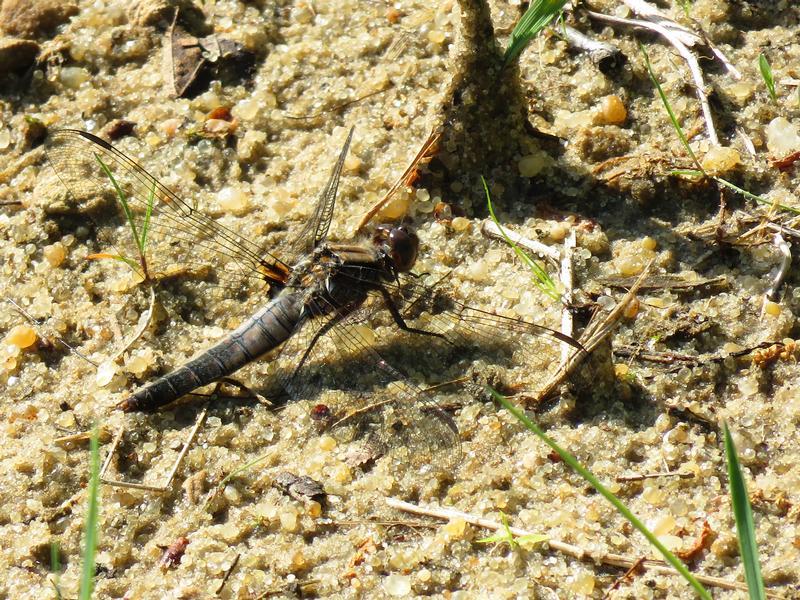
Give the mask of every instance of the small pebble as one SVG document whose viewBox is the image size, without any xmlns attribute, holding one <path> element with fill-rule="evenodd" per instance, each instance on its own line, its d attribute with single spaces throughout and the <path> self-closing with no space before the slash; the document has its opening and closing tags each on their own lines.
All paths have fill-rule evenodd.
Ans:
<svg viewBox="0 0 800 600">
<path fill-rule="evenodd" d="M 632 319 L 636 317 L 640 311 L 641 305 L 640 301 L 637 297 L 633 297 L 628 303 L 625 308 L 623 312 L 623 316 L 628 319 Z"/>
<path fill-rule="evenodd" d="M 319 449 L 325 452 L 329 452 L 336 448 L 337 444 L 336 439 L 328 435 L 324 435 L 319 438 L 318 445 Z"/>
<path fill-rule="evenodd" d="M 602 295 L 597 298 L 597 304 L 604 310 L 608 311 L 612 311 L 616 306 L 616 302 L 612 296 Z"/>
<path fill-rule="evenodd" d="M 548 237 L 551 241 L 556 242 L 560 242 L 564 240 L 567 235 L 569 228 L 565 224 L 561 223 L 556 223 L 550 226 Z"/>
<path fill-rule="evenodd" d="M 298 514 L 296 510 L 292 505 L 283 509 L 279 514 L 279 521 L 282 529 L 288 532 L 295 532 L 298 527 Z"/>
<path fill-rule="evenodd" d="M 430 42 L 436 44 L 442 44 L 445 40 L 446 37 L 443 31 L 433 29 L 429 31 L 427 37 Z"/>
<path fill-rule="evenodd" d="M 389 221 L 397 220 L 405 216 L 408 211 L 410 198 L 407 194 L 398 192 L 390 200 L 380 211 L 380 217 Z"/>
<path fill-rule="evenodd" d="M 626 255 L 619 258 L 615 261 L 620 275 L 625 276 L 633 276 L 640 275 L 644 269 L 645 263 L 642 259 L 642 257 L 637 255 Z"/>
<path fill-rule="evenodd" d="M 797 127 L 784 117 L 777 117 L 768 124 L 765 130 L 767 141 L 767 146 L 770 152 L 776 157 L 782 157 L 800 149 L 800 138 Z"/>
<path fill-rule="evenodd" d="M 528 155 L 519 160 L 518 165 L 519 174 L 523 177 L 534 177 L 543 171 L 551 162 L 549 158 L 546 154 L 539 152 L 539 153 Z"/>
<path fill-rule="evenodd" d="M 313 518 L 318 518 L 322 513 L 322 505 L 316 501 L 312 500 L 308 502 L 306 509 L 309 516 Z"/>
<path fill-rule="evenodd" d="M 97 370 L 96 377 L 96 384 L 100 387 L 104 387 L 111 383 L 111 382 L 118 371 L 118 365 L 113 361 L 108 360 L 100 364 Z"/>
<path fill-rule="evenodd" d="M 623 102 L 617 95 L 610 95 L 605 97 L 600 101 L 598 119 L 601 124 L 614 124 L 616 125 L 624 123 L 627 117 L 627 111 Z"/>
<path fill-rule="evenodd" d="M 59 267 L 64 261 L 66 257 L 66 250 L 60 242 L 55 243 L 44 247 L 43 252 L 44 257 L 52 267 Z"/>
<path fill-rule="evenodd" d="M 455 231 L 464 231 L 468 229 L 470 225 L 470 221 L 463 217 L 454 217 L 451 222 L 452 229 Z"/>
<path fill-rule="evenodd" d="M 402 18 L 402 13 L 398 9 L 394 7 L 390 7 L 386 13 L 386 17 L 387 21 L 391 24 L 396 24 Z"/>
<path fill-rule="evenodd" d="M 655 506 L 659 505 L 663 502 L 665 495 L 663 491 L 658 487 L 654 485 L 645 486 L 642 492 L 641 496 L 644 501 L 650 504 Z"/>
<path fill-rule="evenodd" d="M 87 70 L 80 67 L 63 67 L 60 72 L 60 82 L 66 87 L 74 90 L 79 88 L 84 83 L 89 80 L 91 76 Z"/>
<path fill-rule="evenodd" d="M 40 47 L 35 41 L 2 37 L 0 40 L 0 72 L 7 73 L 23 73 L 34 64 L 36 58 L 40 51 Z"/>
<path fill-rule="evenodd" d="M 583 571 L 567 579 L 567 586 L 572 593 L 576 595 L 587 596 L 591 596 L 595 588 L 595 576 L 590 572 Z"/>
<path fill-rule="evenodd" d="M 384 591 L 391 596 L 398 597 L 407 597 L 411 592 L 411 577 L 395 574 L 391 574 L 386 577 L 383 582 Z"/>
<path fill-rule="evenodd" d="M 219 191 L 217 196 L 220 207 L 227 212 L 235 214 L 240 214 L 246 211 L 249 206 L 249 194 L 239 188 L 229 187 L 225 187 Z"/>
<path fill-rule="evenodd" d="M 343 166 L 344 170 L 348 173 L 355 173 L 359 171 L 362 166 L 363 162 L 359 157 L 351 154 L 346 158 Z"/>
<path fill-rule="evenodd" d="M 728 147 L 712 146 L 702 159 L 701 163 L 704 169 L 714 174 L 720 175 L 731 171 L 741 164 L 741 157 L 736 149 Z"/>
<path fill-rule="evenodd" d="M 462 538 L 466 530 L 466 526 L 467 524 L 465 520 L 461 518 L 453 518 L 443 528 L 444 533 L 451 539 L 458 539 Z"/>
<path fill-rule="evenodd" d="M 239 504 L 241 500 L 241 494 L 238 489 L 233 485 L 229 484 L 224 487 L 223 494 L 229 503 L 235 505 Z"/>
<path fill-rule="evenodd" d="M 665 299 L 658 297 L 655 297 L 648 299 L 647 304 L 648 306 L 659 309 L 667 307 L 667 302 Z"/>
<path fill-rule="evenodd" d="M 6 336 L 6 342 L 20 349 L 30 347 L 36 342 L 37 336 L 35 329 L 29 325 L 24 324 L 22 325 L 17 325 L 8 332 Z"/>
<path fill-rule="evenodd" d="M 649 251 L 653 251 L 657 248 L 657 244 L 656 240 L 651 237 L 647 236 L 641 240 L 641 244 L 642 248 Z"/>
<path fill-rule="evenodd" d="M 764 305 L 764 313 L 770 316 L 780 316 L 781 312 L 782 312 L 780 304 L 770 301 L 766 301 Z"/>
</svg>

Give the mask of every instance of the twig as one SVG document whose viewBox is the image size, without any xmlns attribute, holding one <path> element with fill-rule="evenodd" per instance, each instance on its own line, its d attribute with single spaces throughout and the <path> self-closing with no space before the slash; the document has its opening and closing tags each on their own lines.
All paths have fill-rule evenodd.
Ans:
<svg viewBox="0 0 800 600">
<path fill-rule="evenodd" d="M 681 25 L 666 15 L 657 8 L 641 0 L 622 0 L 627 5 L 637 14 L 648 17 L 650 20 L 659 21 L 673 29 L 684 34 L 684 43 L 690 47 L 699 42 L 709 48 L 712 52 L 725 67 L 728 72 L 736 79 L 741 79 L 741 73 L 727 58 L 718 47 L 713 44 L 702 29 L 698 26 L 699 33 L 691 30 Z"/>
<path fill-rule="evenodd" d="M 504 228 L 505 233 L 513 243 L 551 261 L 556 266 L 560 265 L 562 258 L 562 252 L 556 247 L 546 245 L 538 241 L 527 238 L 517 233 Z M 487 238 L 505 241 L 505 238 L 499 227 L 492 220 L 488 219 L 481 224 L 481 233 Z"/>
<path fill-rule="evenodd" d="M 608 43 L 600 41 L 590 37 L 576 29 L 568 25 L 561 27 L 554 24 L 553 29 L 558 33 L 563 33 L 568 43 L 577 48 L 588 52 L 591 60 L 602 71 L 606 70 L 621 62 L 621 57 L 625 58 L 620 49 Z"/>
<path fill-rule="evenodd" d="M 791 250 L 789 245 L 779 231 L 774 237 L 774 243 L 778 249 L 781 255 L 781 261 L 775 273 L 773 281 L 765 293 L 765 297 L 772 302 L 777 302 L 779 298 L 779 291 L 789 271 L 792 260 Z"/>
<path fill-rule="evenodd" d="M 693 36 L 699 39 L 699 36 L 677 24 L 666 19 L 660 19 L 663 24 L 645 20 L 616 17 L 590 11 L 586 11 L 590 17 L 611 23 L 649 29 L 659 34 L 673 45 L 686 62 L 694 80 L 696 93 L 703 113 L 709 138 L 715 145 L 719 145 L 719 139 L 714 124 L 709 102 L 704 90 L 705 84 L 697 59 L 686 45 L 690 40 L 689 36 Z M 666 23 L 674 23 L 674 25 L 667 26 Z"/>
<path fill-rule="evenodd" d="M 576 233 L 574 228 L 570 228 L 569 232 L 565 240 L 563 249 L 561 262 L 560 277 L 563 289 L 562 297 L 563 301 L 561 327 L 561 332 L 572 339 L 574 332 L 574 321 L 571 306 L 573 302 L 574 282 L 574 273 L 573 264 L 574 250 L 577 244 L 576 237 Z M 568 343 L 561 341 L 561 363 L 565 365 L 572 351 L 572 347 Z"/>
<path fill-rule="evenodd" d="M 777 223 L 768 222 L 762 226 L 766 228 L 780 233 L 787 236 L 798 238 L 800 238 L 800 231 L 785 226 Z"/>
<path fill-rule="evenodd" d="M 433 129 L 414 158 L 404 172 L 396 181 L 382 199 L 366 212 L 359 223 L 356 229 L 356 233 L 361 232 L 366 225 L 371 221 L 373 217 L 379 213 L 389 201 L 395 192 L 406 183 L 409 176 L 417 167 L 419 163 L 423 160 L 431 149 L 435 147 L 439 140 L 441 133 Z"/>
<path fill-rule="evenodd" d="M 106 458 L 100 470 L 99 478 L 102 480 L 106 472 L 109 467 L 113 457 L 115 451 L 121 440 L 122 436 L 124 432 L 124 426 L 121 426 L 117 433 L 114 437 Z"/>
<path fill-rule="evenodd" d="M 549 397 L 553 392 L 591 353 L 613 330 L 621 318 L 628 305 L 634 298 L 644 280 L 652 267 L 653 259 L 645 267 L 638 279 L 623 298 L 605 318 L 592 320 L 579 341 L 586 351 L 577 351 L 566 361 L 562 363 L 538 395 L 536 400 L 540 401 Z"/>
<path fill-rule="evenodd" d="M 109 358 L 109 362 L 114 362 L 134 344 L 143 335 L 150 323 L 154 314 L 155 294 L 154 288 L 151 284 L 150 289 L 150 300 L 149 305 L 145 312 L 140 316 L 138 326 L 132 337 L 117 351 Z"/>
<path fill-rule="evenodd" d="M 163 492 L 168 491 L 174 477 L 180 465 L 195 437 L 207 413 L 207 409 L 205 407 L 199 415 L 186 441 L 164 483 L 159 486 L 114 480 L 105 479 L 101 476 L 101 482 L 108 485 L 127 488 L 137 489 L 146 491 Z M 122 428 L 117 436 L 101 471 L 102 475 L 110 462 L 113 451 L 116 447 L 122 434 Z"/>
<path fill-rule="evenodd" d="M 578 546 L 549 538 L 546 543 L 549 547 L 569 556 L 585 562 L 598 563 L 629 569 L 639 563 L 642 568 L 652 572 L 677 575 L 677 571 L 658 560 L 634 558 L 623 555 L 608 553 L 600 554 L 586 550 Z M 502 523 L 453 509 L 433 507 L 422 507 L 395 498 L 387 497 L 386 501 L 389 507 L 415 514 L 429 516 L 444 520 L 462 519 L 468 523 L 495 531 L 508 529 L 515 537 L 535 535 L 536 532 L 512 526 L 508 526 Z M 740 590 L 747 591 L 747 586 L 743 583 L 730 581 L 722 578 L 699 574 L 695 574 L 696 579 L 704 584 L 730 590 Z M 782 596 L 772 593 L 769 597 L 782 598 Z"/>
<path fill-rule="evenodd" d="M 89 442 L 93 431 L 83 431 L 58 437 L 53 439 L 53 443 L 62 446 L 78 442 Z M 103 442 L 107 441 L 108 437 L 108 431 L 104 428 L 100 426 L 99 433 L 100 441 Z"/>
<path fill-rule="evenodd" d="M 215 591 L 215 595 L 219 596 L 226 584 L 230 576 L 237 565 L 239 561 L 241 554 L 237 553 L 231 565 L 225 574 L 219 586 Z"/>
<path fill-rule="evenodd" d="M 740 349 L 733 352 L 723 352 L 692 355 L 673 352 L 643 352 L 641 346 L 623 345 L 613 347 L 613 356 L 625 358 L 634 358 L 639 360 L 671 365 L 677 363 L 687 363 L 696 365 L 722 361 L 729 357 L 737 358 L 780 343 L 778 342 L 764 341 L 754 346 Z"/>
<path fill-rule="evenodd" d="M 677 471 L 667 471 L 669 472 L 655 473 L 650 473 L 630 475 L 624 475 L 615 477 L 615 481 L 620 483 L 629 482 L 635 482 L 653 478 L 672 477 L 676 477 L 680 479 L 691 479 L 695 477 L 694 473 Z"/>
</svg>

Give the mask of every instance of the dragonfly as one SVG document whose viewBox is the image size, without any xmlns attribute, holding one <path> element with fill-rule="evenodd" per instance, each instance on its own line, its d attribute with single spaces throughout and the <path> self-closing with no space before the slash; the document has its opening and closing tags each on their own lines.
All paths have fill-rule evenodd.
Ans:
<svg viewBox="0 0 800 600">
<path fill-rule="evenodd" d="M 245 365 L 265 355 L 281 366 L 276 379 L 292 399 L 312 399 L 345 380 L 351 389 L 357 383 L 357 393 L 326 394 L 334 399 L 314 405 L 311 415 L 349 439 L 362 436 L 410 464 L 453 468 L 460 459 L 460 435 L 453 418 L 410 378 L 389 362 L 371 332 L 383 323 L 424 340 L 422 347 L 444 349 L 489 346 L 501 341 L 514 346 L 528 336 L 543 336 L 581 348 L 570 336 L 522 319 L 503 316 L 462 304 L 444 285 L 425 285 L 422 276 L 413 272 L 419 250 L 419 239 L 409 225 L 379 225 L 366 238 L 345 244 L 328 240 L 342 170 L 354 132 L 351 128 L 312 212 L 299 233 L 273 253 L 185 201 L 134 160 L 103 139 L 83 130 L 63 129 L 52 132 L 46 148 L 47 156 L 59 179 L 74 198 L 122 196 L 124 212 L 113 199 L 114 210 L 129 220 L 138 216 L 141 230 L 147 229 L 149 255 L 141 258 L 143 277 L 159 255 L 171 252 L 185 262 L 204 260 L 204 266 L 215 265 L 216 284 L 235 298 L 254 281 L 261 284 L 257 299 L 264 303 L 257 311 L 197 357 L 135 390 L 116 406 L 123 411 L 155 411 L 211 383 L 230 376 Z M 334 360 L 340 363 L 339 380 L 325 375 Z M 124 224 L 112 227 L 112 235 L 125 239 L 129 228 Z M 200 259 L 204 251 L 214 259 Z M 371 389 L 363 380 L 372 380 Z"/>
</svg>

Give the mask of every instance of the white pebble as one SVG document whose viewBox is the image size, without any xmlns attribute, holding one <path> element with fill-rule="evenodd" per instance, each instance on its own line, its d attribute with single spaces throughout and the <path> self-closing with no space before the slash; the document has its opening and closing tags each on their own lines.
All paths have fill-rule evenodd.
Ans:
<svg viewBox="0 0 800 600">
<path fill-rule="evenodd" d="M 226 211 L 236 214 L 240 214 L 246 211 L 249 205 L 249 194 L 239 188 L 229 187 L 225 187 L 218 192 L 218 201 L 221 208 Z"/>
<path fill-rule="evenodd" d="M 107 360 L 98 367 L 96 375 L 96 384 L 100 387 L 104 387 L 111 383 L 111 382 L 118 371 L 118 365 L 113 361 Z"/>
<path fill-rule="evenodd" d="M 767 139 L 767 146 L 769 150 L 775 157 L 779 157 L 787 155 L 796 150 L 800 149 L 800 139 L 796 126 L 783 117 L 777 117 L 768 124 L 765 131 Z"/>
<path fill-rule="evenodd" d="M 384 579 L 383 586 L 385 592 L 391 596 L 400 597 L 408 596 L 411 592 L 411 581 L 410 577 L 396 574 L 391 574 Z"/>
<path fill-rule="evenodd" d="M 90 76 L 88 71 L 80 67 L 63 67 L 60 72 L 60 79 L 62 84 L 66 87 L 72 89 L 77 89 L 85 82 L 89 80 Z"/>
</svg>

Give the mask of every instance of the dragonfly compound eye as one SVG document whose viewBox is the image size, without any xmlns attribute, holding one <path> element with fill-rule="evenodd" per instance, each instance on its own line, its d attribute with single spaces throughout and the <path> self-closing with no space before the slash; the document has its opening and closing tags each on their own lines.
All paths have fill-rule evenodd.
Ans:
<svg viewBox="0 0 800 600">
<path fill-rule="evenodd" d="M 416 260 L 419 244 L 419 240 L 415 233 L 404 226 L 392 228 L 389 237 L 389 244 L 390 254 L 393 260 L 394 265 L 398 272 L 405 272 L 410 270 L 413 266 Z"/>
</svg>

